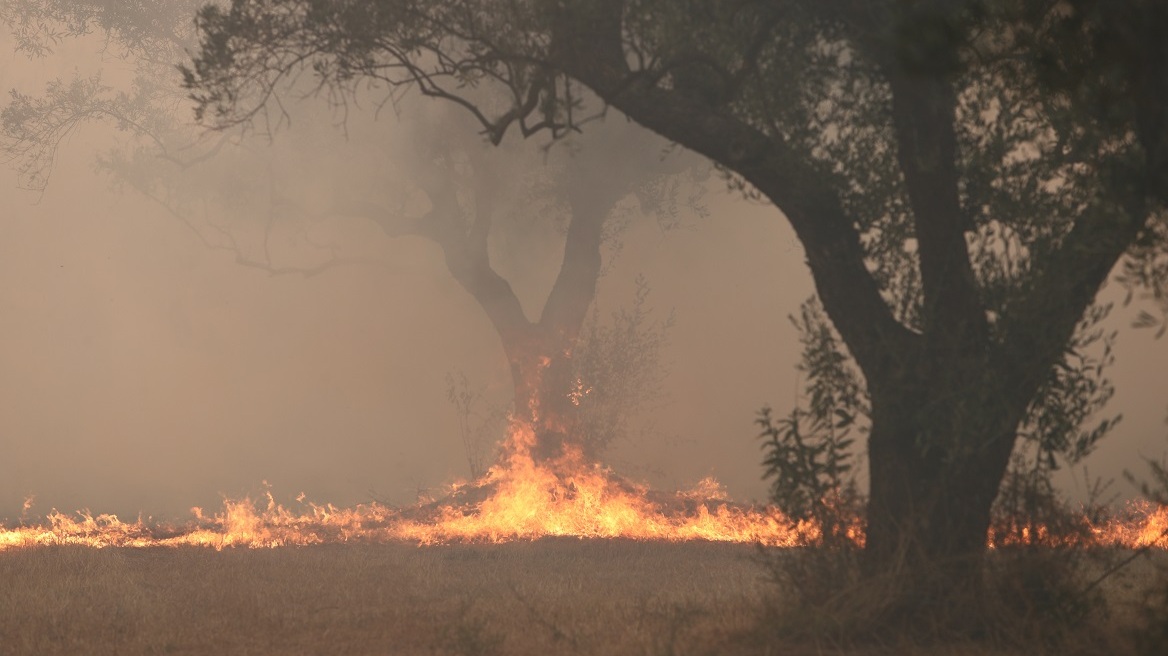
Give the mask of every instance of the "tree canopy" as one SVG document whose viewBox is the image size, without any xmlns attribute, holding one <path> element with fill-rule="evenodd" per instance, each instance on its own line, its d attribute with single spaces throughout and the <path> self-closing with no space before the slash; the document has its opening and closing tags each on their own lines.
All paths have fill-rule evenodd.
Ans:
<svg viewBox="0 0 1168 656">
<path fill-rule="evenodd" d="M 369 84 L 390 98 L 409 89 L 454 103 L 471 113 L 492 143 L 510 131 L 556 137 L 586 129 L 593 116 L 585 89 L 639 123 L 717 163 L 731 184 L 775 204 L 801 240 L 821 304 L 862 373 L 871 403 L 870 476 L 865 569 L 873 575 L 904 557 L 915 564 L 912 604 L 947 594 L 955 576 L 969 577 L 984 548 L 990 508 L 1031 407 L 1040 402 L 1099 289 L 1118 266 L 1128 290 L 1162 303 L 1168 274 L 1168 41 L 1168 7 L 1151 0 L 946 0 L 858 2 L 854 0 L 562 0 L 558 1 L 420 0 L 233 0 L 230 5 L 205 7 L 199 14 L 200 49 L 183 74 L 201 119 L 214 126 L 253 124 L 277 107 L 287 80 L 310 74 L 321 89 L 342 98 Z M 1143 323 L 1162 322 L 1149 312 Z"/>
</svg>

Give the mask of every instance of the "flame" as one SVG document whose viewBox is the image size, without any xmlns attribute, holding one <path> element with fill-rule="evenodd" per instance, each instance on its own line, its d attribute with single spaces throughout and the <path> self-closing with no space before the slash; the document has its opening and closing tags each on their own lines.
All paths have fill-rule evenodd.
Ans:
<svg viewBox="0 0 1168 656">
<path fill-rule="evenodd" d="M 813 543 L 819 534 L 814 524 L 790 521 L 774 508 L 755 508 L 732 503 L 717 480 L 705 478 L 692 489 L 669 495 L 651 492 L 648 487 L 623 480 L 599 464 L 587 462 L 578 449 L 566 448 L 562 457 L 539 463 L 531 455 L 536 437 L 531 425 L 515 422 L 504 451 L 508 456 L 476 482 L 453 485 L 446 502 L 421 502 L 412 508 L 398 509 L 376 503 L 344 508 L 307 502 L 301 493 L 298 510 L 282 506 L 268 490 L 260 499 L 226 499 L 222 509 L 213 515 L 192 507 L 193 520 L 183 525 L 156 524 L 140 518 L 128 523 L 111 514 L 95 515 L 87 510 L 68 515 L 52 510 L 42 524 L 0 528 L 0 550 L 50 545 L 73 544 L 94 547 L 167 547 L 189 545 L 222 549 L 228 547 L 258 548 L 328 543 L 408 541 L 423 545 L 457 542 L 503 542 L 557 536 L 677 541 L 692 540 L 760 543 L 779 547 Z"/>
<path fill-rule="evenodd" d="M 582 399 L 588 395 L 593 391 L 593 387 L 586 387 L 581 378 L 578 377 L 575 381 L 573 387 L 568 395 L 570 402 L 575 406 L 579 406 Z"/>
<path fill-rule="evenodd" d="M 1057 532 L 1048 526 L 1017 523 L 1011 525 L 992 527 L 989 536 L 989 544 L 992 548 L 1025 545 L 1099 547 L 1119 547 L 1133 549 L 1151 548 L 1168 549 L 1168 506 L 1160 505 L 1144 500 L 1129 501 L 1118 511 L 1094 523 L 1085 516 L 1080 517 L 1070 526 L 1065 526 Z"/>
<path fill-rule="evenodd" d="M 480 481 L 459 490 L 471 497 L 477 491 L 484 499 L 470 508 L 444 504 L 431 519 L 402 521 L 394 528 L 399 537 L 424 544 L 464 541 L 500 542 L 554 536 L 682 541 L 693 540 L 748 542 L 785 546 L 807 543 L 816 536 L 813 526 L 790 522 L 775 510 L 737 507 L 730 503 L 720 485 L 712 479 L 704 479 L 693 490 L 676 493 L 672 498 L 654 502 L 649 488 L 620 480 L 600 464 L 586 462 L 577 449 L 568 448 L 561 457 L 539 464 L 529 455 L 536 438 L 530 426 L 518 425 L 513 433 L 512 450 L 504 463 L 491 469 Z"/>
<path fill-rule="evenodd" d="M 95 515 L 86 510 L 68 516 L 53 509 L 41 524 L 26 524 L 33 497 L 27 498 L 19 526 L 0 529 L 0 551 L 51 545 L 85 545 L 93 548 L 202 546 L 219 550 L 230 547 L 268 548 L 329 543 L 405 541 L 425 545 L 459 542 L 503 542 L 561 536 L 669 541 L 699 540 L 747 543 L 791 547 L 818 543 L 821 529 L 812 522 L 794 522 L 774 508 L 759 508 L 732 503 L 718 481 L 706 477 L 691 489 L 666 495 L 623 479 L 568 444 L 556 458 L 538 460 L 532 455 L 537 440 L 533 422 L 513 421 L 502 460 L 478 481 L 454 484 L 444 501 L 425 500 L 410 508 L 393 508 L 376 502 L 347 508 L 315 504 L 298 495 L 296 510 L 280 505 L 268 489 L 259 499 L 226 499 L 220 512 L 210 514 L 192 507 L 193 520 L 179 526 L 139 519 L 128 523 L 111 514 Z M 988 540 L 991 548 L 1019 544 L 1071 544 L 1168 549 L 1168 507 L 1140 501 L 1096 525 L 1083 519 L 1075 537 L 1054 536 L 1047 527 L 1022 525 L 1002 528 Z M 846 526 L 846 535 L 857 544 L 864 544 L 863 524 L 857 518 Z"/>
<path fill-rule="evenodd" d="M 269 491 L 266 508 L 260 510 L 252 499 L 225 500 L 222 511 L 209 516 L 200 508 L 191 508 L 194 520 L 182 526 L 150 523 L 140 517 L 132 522 L 126 522 L 111 514 L 95 515 L 86 510 L 67 516 L 54 509 L 48 514 L 44 524 L 4 529 L 0 528 L 0 551 L 17 548 L 57 545 L 80 545 L 98 548 L 111 547 L 150 547 L 203 546 L 220 550 L 226 547 L 273 547 L 348 541 L 362 537 L 375 538 L 377 526 L 393 515 L 393 510 L 377 504 L 359 505 L 350 509 L 308 503 L 297 513 L 276 503 Z"/>
<path fill-rule="evenodd" d="M 598 464 L 584 462 L 576 450 L 548 463 L 538 463 L 520 448 L 478 481 L 454 486 L 448 500 L 401 509 L 373 503 L 344 508 L 305 501 L 303 494 L 296 498 L 300 506 L 294 510 L 277 503 L 270 490 L 258 499 L 226 499 L 221 510 L 212 514 L 192 507 L 193 520 L 180 526 L 139 519 L 127 523 L 114 515 L 82 511 L 68 516 L 53 509 L 41 524 L 0 528 L 0 551 L 54 545 L 82 545 L 95 548 L 200 546 L 220 550 L 230 547 L 266 548 L 330 543 L 407 541 L 422 545 L 462 542 L 496 543 L 554 536 L 672 541 L 698 540 L 749 543 L 790 547 L 817 543 L 820 529 L 810 522 L 792 522 L 775 509 L 738 506 L 728 499 L 722 486 L 712 478 L 703 479 L 694 488 L 667 496 L 623 480 Z M 1022 526 L 989 538 L 991 547 L 1034 544 L 1168 549 L 1168 507 L 1134 501 L 1117 514 L 1095 525 L 1084 521 L 1085 530 L 1073 534 L 1079 537 L 1054 536 L 1045 526 Z M 859 545 L 864 541 L 859 522 L 846 532 Z"/>
</svg>

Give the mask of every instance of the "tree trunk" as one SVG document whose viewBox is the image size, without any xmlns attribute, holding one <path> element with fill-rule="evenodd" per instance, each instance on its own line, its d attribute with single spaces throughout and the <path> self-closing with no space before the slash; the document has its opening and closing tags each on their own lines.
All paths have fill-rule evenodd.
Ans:
<svg viewBox="0 0 1168 656">
<path fill-rule="evenodd" d="M 867 580 L 893 582 L 894 604 L 909 613 L 932 608 L 979 591 L 992 509 L 1014 445 L 1017 426 L 1023 416 L 1025 405 L 1016 400 L 1009 402 L 987 402 L 1001 390 L 967 381 L 961 390 L 958 376 L 949 376 L 952 386 L 922 383 L 923 376 L 908 384 L 870 383 L 872 395 L 872 424 L 869 445 L 870 488 L 866 542 L 860 566 Z M 978 415 L 972 419 L 966 409 L 974 409 Z"/>
<path fill-rule="evenodd" d="M 1100 174 L 1128 182 L 1105 189 L 1109 210 L 1080 213 L 1054 249 L 1032 253 L 1030 276 L 992 326 L 974 276 L 965 234 L 969 211 L 985 199 L 961 200 L 963 167 L 958 166 L 957 93 L 950 70 L 904 65 L 900 47 L 918 37 L 945 62 L 965 37 L 952 38 L 937 52 L 928 30 L 910 29 L 945 3 L 905 3 L 903 10 L 884 12 L 880 17 L 909 23 L 874 26 L 870 39 L 857 39 L 857 49 L 872 48 L 872 60 L 884 73 L 892 94 L 891 125 L 919 254 L 923 301 L 920 325 L 909 328 L 895 316 L 868 264 L 857 222 L 845 205 L 837 180 L 820 172 L 811 157 L 780 135 L 758 128 L 757 117 L 736 114 L 732 103 L 715 106 L 681 88 L 658 85 L 659 78 L 630 68 L 626 46 L 625 4 L 618 0 L 566 3 L 552 25 L 552 62 L 634 120 L 731 170 L 781 209 L 802 243 L 820 300 L 867 380 L 873 412 L 869 451 L 871 478 L 868 532 L 862 567 L 869 579 L 888 575 L 917 609 L 979 580 L 993 504 L 1027 406 L 1060 358 L 1079 320 L 1114 266 L 1150 219 L 1147 197 L 1163 198 L 1168 158 L 1162 135 L 1164 75 L 1163 41 L 1149 37 L 1142 53 L 1152 53 L 1131 66 L 1147 96 L 1134 127 L 1148 155 L 1145 176 L 1114 161 L 1101 163 Z M 906 38 L 889 41 L 885 35 L 894 32 Z"/>
<path fill-rule="evenodd" d="M 522 340 L 505 341 L 504 347 L 509 360 L 514 391 L 514 418 L 533 427 L 536 442 L 530 446 L 531 454 L 537 461 L 554 459 L 563 455 L 567 446 L 572 445 L 583 450 L 583 439 L 575 429 L 575 409 L 571 396 L 574 379 L 571 352 L 573 344 L 556 338 L 537 325 L 532 327 L 531 336 Z"/>
</svg>

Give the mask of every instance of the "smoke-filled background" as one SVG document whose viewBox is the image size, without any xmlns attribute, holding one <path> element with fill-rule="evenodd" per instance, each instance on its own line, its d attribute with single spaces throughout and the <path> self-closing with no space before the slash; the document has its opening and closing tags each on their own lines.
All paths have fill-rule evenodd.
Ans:
<svg viewBox="0 0 1168 656">
<path fill-rule="evenodd" d="M 255 494 L 266 480 L 280 501 L 304 492 L 313 500 L 347 504 L 375 499 L 404 504 L 468 472 L 459 411 L 447 398 L 450 380 L 465 376 L 482 409 L 504 405 L 510 394 L 507 363 L 498 336 L 480 306 L 452 279 L 439 248 L 421 237 L 391 237 L 366 218 L 335 211 L 352 198 L 417 213 L 418 168 L 412 165 L 425 135 L 460 134 L 481 142 L 456 114 L 406 98 L 402 115 L 364 103 L 342 114 L 320 97 L 299 101 L 272 134 L 230 139 L 206 161 L 181 171 L 165 161 L 116 159 L 141 145 L 132 127 L 96 116 L 62 135 L 46 188 L 35 191 L 9 166 L 0 179 L 0 452 L 0 518 L 17 518 L 27 497 L 35 495 L 33 513 L 74 509 L 183 518 L 192 505 L 216 507 L 221 497 Z M 616 469 L 657 486 L 680 487 L 712 474 L 738 499 L 765 498 L 754 417 L 766 403 L 784 411 L 797 401 L 798 336 L 787 318 L 812 291 L 801 248 L 777 210 L 732 191 L 703 162 L 644 136 L 589 140 L 588 135 L 545 152 L 541 143 L 510 141 L 491 153 L 496 173 L 516 188 L 509 222 L 492 241 L 492 264 L 512 282 L 529 317 L 537 317 L 560 264 L 564 235 L 554 195 L 528 192 L 574 157 L 636 162 L 648 150 L 678 171 L 655 213 L 631 194 L 616 206 L 596 303 L 598 323 L 633 303 L 644 286 L 651 325 L 671 321 L 659 358 L 661 393 L 642 404 L 609 455 Z M 1168 400 L 1168 342 L 1128 328 L 1137 308 L 1116 308 L 1107 324 L 1120 331 L 1110 412 L 1125 419 L 1087 463 L 1092 477 L 1111 478 L 1164 451 Z M 46 57 L 30 59 L 7 31 L 0 40 L 0 78 L 5 88 L 40 97 L 51 79 L 90 79 L 99 72 L 111 88 L 129 84 L 137 69 L 99 36 L 63 41 Z M 153 174 L 187 195 L 144 194 Z M 635 130 L 614 113 L 595 130 Z M 1083 494 L 1082 472 L 1062 477 L 1069 493 Z M 190 107 L 175 102 L 174 118 L 191 123 Z M 220 137 L 195 132 L 206 150 Z M 1128 496 L 1135 491 L 1120 480 L 1114 490 Z"/>
</svg>

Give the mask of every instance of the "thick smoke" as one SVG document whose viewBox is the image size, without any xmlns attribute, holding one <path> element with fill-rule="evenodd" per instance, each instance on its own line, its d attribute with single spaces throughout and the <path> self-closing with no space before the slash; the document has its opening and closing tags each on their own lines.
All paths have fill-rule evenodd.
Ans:
<svg viewBox="0 0 1168 656">
<path fill-rule="evenodd" d="M 258 492 L 266 480 L 282 500 L 304 491 L 310 498 L 345 505 L 374 498 L 400 504 L 467 472 L 457 413 L 447 401 L 447 373 L 464 374 L 484 391 L 484 403 L 503 404 L 509 397 L 508 367 L 497 335 L 479 305 L 452 279 L 437 245 L 416 236 L 394 236 L 351 209 L 354 199 L 405 215 L 424 213 L 428 203 L 418 192 L 418 116 L 435 110 L 408 98 L 399 117 L 389 107 L 375 113 L 374 95 L 341 113 L 320 97 L 295 103 L 269 134 L 220 137 L 185 128 L 211 157 L 186 169 L 156 158 L 128 126 L 112 121 L 81 121 L 62 139 L 45 189 L 20 190 L 21 176 L 8 168 L 0 192 L 7 213 L 0 225 L 0 444 L 0 518 L 19 518 L 26 495 L 35 494 L 34 515 L 56 508 L 183 517 L 191 505 L 216 506 L 220 498 Z M 691 177 L 665 199 L 667 224 L 630 194 L 613 210 L 623 230 L 611 238 L 596 303 L 599 321 L 632 302 L 640 278 L 651 288 L 648 303 L 658 319 L 676 316 L 662 360 L 667 372 L 660 400 L 636 417 L 636 428 L 609 453 L 619 468 L 662 487 L 684 486 L 712 473 L 739 499 L 763 497 L 754 414 L 764 403 L 786 408 L 797 400 L 797 339 L 786 318 L 812 291 L 800 247 L 774 207 L 743 199 L 715 175 Z M 544 152 L 538 142 L 507 143 L 489 154 L 510 194 L 505 223 L 492 238 L 492 262 L 514 287 L 529 317 L 537 315 L 555 277 L 563 250 L 563 209 L 541 182 L 576 156 L 600 166 L 644 157 L 646 143 L 663 157 L 685 157 L 646 137 L 597 145 L 586 136 Z M 1119 344 L 1114 408 L 1127 418 L 1091 462 L 1092 474 L 1116 477 L 1138 451 L 1154 456 L 1163 450 L 1163 385 L 1168 349 L 1145 334 L 1124 333 Z M 8 87 L 38 97 L 51 79 L 89 79 L 98 72 L 113 89 L 128 89 L 134 65 L 103 49 L 101 38 L 67 40 L 46 58 L 11 54 L 0 63 L 0 77 Z M 434 112 L 429 131 L 474 136 L 451 112 Z M 180 126 L 190 119 L 189 106 L 175 101 L 172 116 Z M 0 48 L 13 54 L 16 40 L 5 33 Z M 1131 317 L 1118 311 L 1111 321 L 1122 326 Z M 588 174 L 575 180 L 587 194 Z"/>
</svg>

